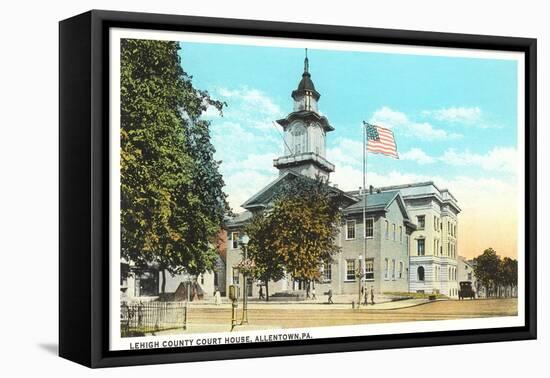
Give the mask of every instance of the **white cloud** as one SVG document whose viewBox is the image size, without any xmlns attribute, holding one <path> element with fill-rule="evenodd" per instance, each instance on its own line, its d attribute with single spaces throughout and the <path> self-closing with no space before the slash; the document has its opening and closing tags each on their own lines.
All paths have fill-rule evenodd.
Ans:
<svg viewBox="0 0 550 378">
<path fill-rule="evenodd" d="M 228 162 L 225 166 L 225 170 L 230 171 L 253 171 L 269 173 L 273 175 L 277 173 L 273 165 L 273 160 L 278 157 L 278 154 L 272 153 L 258 154 L 254 153 L 254 154 L 249 155 L 243 160 L 235 160 Z"/>
<path fill-rule="evenodd" d="M 440 159 L 446 163 L 455 166 L 476 166 L 488 171 L 493 171 L 511 173 L 515 173 L 517 170 L 517 151 L 515 148 L 507 147 L 496 147 L 485 154 L 478 154 L 467 151 L 463 152 L 457 152 L 456 150 L 452 149 L 447 150 Z"/>
<path fill-rule="evenodd" d="M 438 121 L 446 122 L 451 125 L 457 124 L 484 129 L 491 128 L 499 128 L 503 127 L 488 120 L 486 114 L 478 107 L 453 106 L 453 107 L 442 108 L 434 110 L 426 110 L 422 112 L 423 115 L 434 119 Z"/>
<path fill-rule="evenodd" d="M 215 88 L 211 92 L 216 93 L 220 100 L 225 101 L 228 105 L 223 111 L 223 119 L 212 109 L 208 109 L 205 116 L 211 119 L 213 144 L 217 147 L 215 158 L 222 161 L 220 169 L 226 184 L 224 189 L 228 196 L 228 202 L 235 212 L 244 210 L 239 206 L 277 177 L 277 171 L 273 166 L 273 159 L 279 156 L 283 149 L 283 141 L 281 135 L 271 123 L 282 116 L 283 112 L 276 102 L 260 90 L 246 87 L 236 88 Z"/>
<path fill-rule="evenodd" d="M 400 159 L 405 160 L 415 161 L 420 164 L 428 164 L 432 163 L 436 161 L 436 159 L 429 155 L 425 153 L 422 149 L 418 148 L 413 148 L 408 151 L 400 154 Z"/>
<path fill-rule="evenodd" d="M 416 122 L 412 120 L 404 113 L 392 109 L 388 107 L 383 107 L 375 111 L 369 122 L 377 125 L 394 129 L 395 134 L 400 134 L 409 137 L 413 137 L 428 140 L 440 140 L 461 138 L 461 135 L 456 133 L 449 133 L 445 130 L 436 128 L 427 122 Z"/>
<path fill-rule="evenodd" d="M 261 130 L 265 130 L 273 128 L 272 121 L 282 116 L 284 112 L 267 94 L 257 89 L 245 87 L 236 89 L 218 88 L 216 93 L 229 105 L 224 110 L 224 115 L 228 118 L 237 118 L 244 122 Z"/>
<path fill-rule="evenodd" d="M 440 156 L 431 156 L 426 153 L 420 148 L 414 148 L 399 155 L 402 160 L 408 160 L 417 162 L 419 164 L 429 164 L 439 162 L 457 167 L 461 167 L 480 168 L 486 171 L 503 173 L 516 173 L 517 169 L 518 158 L 516 149 L 511 147 L 495 147 L 485 154 L 473 153 L 469 151 L 458 151 L 452 148 L 447 150 Z"/>
<path fill-rule="evenodd" d="M 226 186 L 224 189 L 226 193 L 230 193 L 228 200 L 230 207 L 237 213 L 244 211 L 240 206 L 278 176 L 274 175 L 266 174 L 253 170 L 242 170 L 223 175 Z"/>
<path fill-rule="evenodd" d="M 360 166 L 362 163 L 363 150 L 363 146 L 360 141 L 354 140 L 347 138 L 338 138 L 333 146 L 334 147 L 327 148 L 326 156 L 329 161 L 337 166 L 351 165 L 352 166 Z"/>
<path fill-rule="evenodd" d="M 478 107 L 451 107 L 447 108 L 443 108 L 435 110 L 428 111 L 424 111 L 423 114 L 430 116 L 438 120 L 451 122 L 470 123 L 478 122 L 482 116 L 482 110 Z"/>
</svg>

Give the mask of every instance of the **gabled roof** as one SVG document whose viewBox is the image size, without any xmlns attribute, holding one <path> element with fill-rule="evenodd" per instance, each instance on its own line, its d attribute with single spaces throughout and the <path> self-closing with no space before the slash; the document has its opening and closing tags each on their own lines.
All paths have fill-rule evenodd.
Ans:
<svg viewBox="0 0 550 378">
<path fill-rule="evenodd" d="M 421 182 L 408 184 L 388 186 L 379 188 L 382 191 L 390 191 L 399 190 L 404 198 L 406 200 L 418 198 L 434 197 L 442 204 L 446 204 L 454 207 L 457 213 L 462 211 L 458 204 L 456 198 L 452 195 L 448 189 L 441 189 L 432 181 L 428 181 L 426 182 Z"/>
<path fill-rule="evenodd" d="M 230 218 L 225 221 L 225 225 L 228 227 L 238 227 L 244 224 L 245 224 L 252 218 L 253 214 L 249 211 L 245 211 L 236 215 L 232 218 Z"/>
<path fill-rule="evenodd" d="M 268 206 L 280 185 L 282 185 L 285 180 L 291 179 L 294 177 L 301 177 L 310 180 L 314 180 L 291 170 L 286 171 L 276 179 L 261 190 L 240 206 L 246 209 L 252 211 L 256 209 L 262 209 Z M 331 192 L 342 197 L 346 198 L 348 203 L 352 203 L 358 200 L 354 197 L 349 195 L 345 192 L 335 187 L 330 187 Z"/>
<path fill-rule="evenodd" d="M 396 201 L 406 221 L 411 220 L 402 197 L 399 191 L 389 191 L 387 192 L 377 192 L 370 194 L 370 193 L 366 195 L 366 212 L 374 212 L 387 211 L 393 202 Z M 344 213 L 348 214 L 362 212 L 365 204 L 365 198 L 363 197 L 357 202 L 345 208 Z"/>
</svg>

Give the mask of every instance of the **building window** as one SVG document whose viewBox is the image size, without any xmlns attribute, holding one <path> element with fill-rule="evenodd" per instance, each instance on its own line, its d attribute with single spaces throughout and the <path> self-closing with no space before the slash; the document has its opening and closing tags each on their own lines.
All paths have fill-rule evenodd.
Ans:
<svg viewBox="0 0 550 378">
<path fill-rule="evenodd" d="M 417 255 L 420 256 L 424 256 L 425 254 L 425 239 L 417 239 Z"/>
<path fill-rule="evenodd" d="M 437 217 L 435 216 L 433 217 L 434 227 L 434 231 L 437 231 Z"/>
<path fill-rule="evenodd" d="M 393 241 L 396 241 L 396 225 L 394 224 L 392 224 L 392 235 Z"/>
<path fill-rule="evenodd" d="M 346 239 L 350 240 L 351 239 L 355 239 L 356 233 L 356 221 L 354 220 L 348 220 L 346 223 Z"/>
<path fill-rule="evenodd" d="M 420 266 L 419 268 L 418 266 L 417 273 L 418 281 L 424 281 L 425 279 L 425 274 L 424 267 Z"/>
<path fill-rule="evenodd" d="M 370 258 L 365 260 L 365 279 L 368 280 L 373 280 L 374 278 L 374 259 Z"/>
<path fill-rule="evenodd" d="M 239 272 L 237 268 L 233 268 L 232 273 L 232 280 L 233 284 L 238 285 L 239 283 Z"/>
<path fill-rule="evenodd" d="M 294 152 L 295 154 L 299 154 L 303 152 L 305 152 L 307 144 L 307 132 L 306 128 L 302 125 L 300 124 L 296 124 L 298 125 L 295 125 L 291 133 L 292 135 L 294 147 Z"/>
<path fill-rule="evenodd" d="M 387 258 L 385 258 L 384 263 L 384 278 L 387 279 L 388 279 L 388 272 L 389 266 L 389 262 Z"/>
<path fill-rule="evenodd" d="M 231 232 L 232 248 L 233 249 L 237 249 L 238 247 L 239 237 L 239 233 L 237 232 L 233 232 L 232 234 Z"/>
<path fill-rule="evenodd" d="M 369 218 L 365 220 L 367 221 L 366 222 L 365 237 L 368 238 L 372 238 L 373 236 L 373 230 L 374 220 L 373 218 Z"/>
<path fill-rule="evenodd" d="M 214 286 L 217 288 L 219 285 L 219 274 L 216 270 L 214 273 Z"/>
<path fill-rule="evenodd" d="M 388 239 L 389 239 L 389 223 L 386 219 L 385 224 L 385 238 Z"/>
<path fill-rule="evenodd" d="M 467 279 L 470 281 L 472 281 L 472 274 L 470 271 L 467 275 Z"/>
<path fill-rule="evenodd" d="M 323 266 L 323 281 L 326 282 L 330 282 L 332 277 L 332 264 L 328 263 L 324 263 Z"/>
<path fill-rule="evenodd" d="M 402 244 L 403 240 L 403 227 L 401 226 L 399 226 L 400 243 Z"/>
<path fill-rule="evenodd" d="M 452 280 L 452 269 L 453 268 L 449 267 L 448 272 L 448 280 Z"/>
<path fill-rule="evenodd" d="M 346 280 L 349 281 L 355 280 L 356 271 L 355 266 L 355 260 L 353 259 L 349 259 L 347 260 L 346 261 Z"/>
<path fill-rule="evenodd" d="M 392 259 L 391 272 L 392 270 L 392 279 L 395 279 L 396 267 L 396 263 L 395 259 Z"/>
<path fill-rule="evenodd" d="M 403 278 L 404 265 L 403 261 L 400 261 L 399 264 L 399 270 L 398 274 L 399 274 L 398 276 L 400 279 Z"/>
<path fill-rule="evenodd" d="M 419 215 L 421 216 L 417 216 L 417 223 L 418 229 L 424 229 L 425 227 L 425 216 L 423 215 Z"/>
</svg>

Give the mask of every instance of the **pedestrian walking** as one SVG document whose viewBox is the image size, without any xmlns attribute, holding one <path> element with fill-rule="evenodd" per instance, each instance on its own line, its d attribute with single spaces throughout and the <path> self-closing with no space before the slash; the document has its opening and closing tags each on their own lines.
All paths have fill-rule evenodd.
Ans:
<svg viewBox="0 0 550 378">
<path fill-rule="evenodd" d="M 332 299 L 332 294 L 333 296 L 332 289 L 329 289 L 328 294 L 327 292 L 328 296 L 328 304 L 332 304 L 334 303 Z"/>
<path fill-rule="evenodd" d="M 260 300 L 265 299 L 265 297 L 263 291 L 263 286 L 260 286 L 259 293 L 259 298 Z"/>
<path fill-rule="evenodd" d="M 364 291 L 364 305 L 367 306 L 368 304 L 368 291 L 366 288 Z"/>
<path fill-rule="evenodd" d="M 316 294 L 315 292 L 315 288 L 313 287 L 311 292 L 312 294 L 312 300 L 317 300 Z"/>
<path fill-rule="evenodd" d="M 374 290 L 372 285 L 371 288 L 371 293 L 370 291 L 371 297 L 371 302 L 373 306 L 375 304 L 374 299 Z"/>
<path fill-rule="evenodd" d="M 215 305 L 217 305 L 217 306 L 221 305 L 221 294 L 219 290 L 220 289 L 216 289 L 214 297 L 215 297 Z"/>
</svg>

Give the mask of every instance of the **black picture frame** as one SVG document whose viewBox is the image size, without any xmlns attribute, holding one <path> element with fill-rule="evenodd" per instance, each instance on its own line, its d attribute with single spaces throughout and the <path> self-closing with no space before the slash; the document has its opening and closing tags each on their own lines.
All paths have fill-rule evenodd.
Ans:
<svg viewBox="0 0 550 378">
<path fill-rule="evenodd" d="M 59 23 L 59 173 L 59 352 L 60 356 L 90 367 L 101 367 L 257 357 L 458 344 L 535 339 L 537 334 L 536 298 L 536 85 L 537 39 L 478 35 L 459 34 L 261 21 L 92 10 Z M 525 326 L 519 327 L 321 339 L 274 343 L 226 345 L 204 347 L 124 351 L 108 351 L 108 323 L 109 179 L 108 131 L 109 127 L 109 29 L 113 27 L 294 38 L 460 48 L 525 52 L 525 171 L 526 175 L 525 202 Z"/>
</svg>

